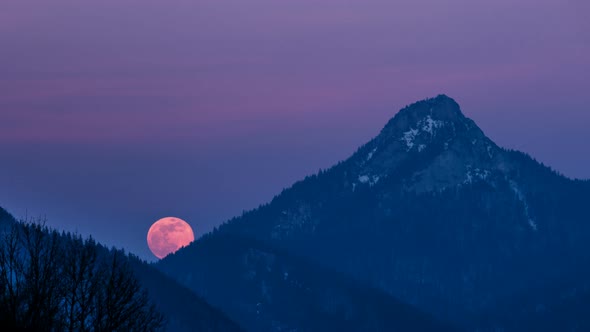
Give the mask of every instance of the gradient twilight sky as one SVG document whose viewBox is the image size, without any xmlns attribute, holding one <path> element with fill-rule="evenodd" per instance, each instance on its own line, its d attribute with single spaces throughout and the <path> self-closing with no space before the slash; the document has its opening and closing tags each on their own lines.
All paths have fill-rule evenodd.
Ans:
<svg viewBox="0 0 590 332">
<path fill-rule="evenodd" d="M 590 92 L 590 1 L 584 0 L 247 0 L 98 0 L 1 0 L 0 11 L 0 204 L 17 216 L 46 214 L 51 226 L 92 235 L 104 243 L 125 248 L 145 258 L 152 258 L 144 238 L 150 225 L 159 218 L 172 215 L 188 220 L 198 237 L 229 218 L 266 201 L 299 178 L 340 161 L 378 133 L 387 120 L 408 103 L 444 92 L 457 100 L 465 112 L 499 145 L 522 150 L 570 177 L 590 178 Z"/>
</svg>

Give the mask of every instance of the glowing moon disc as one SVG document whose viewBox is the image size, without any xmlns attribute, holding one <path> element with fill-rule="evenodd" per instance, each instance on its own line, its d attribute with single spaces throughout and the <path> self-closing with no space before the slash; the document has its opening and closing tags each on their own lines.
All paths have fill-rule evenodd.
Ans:
<svg viewBox="0 0 590 332">
<path fill-rule="evenodd" d="M 148 245 L 153 254 L 160 259 L 163 258 L 169 254 L 175 252 L 182 247 L 186 246 L 194 240 L 194 234 L 189 224 L 181 219 L 173 217 L 166 217 L 155 222 L 150 228 L 147 235 L 147 239 Z"/>
</svg>

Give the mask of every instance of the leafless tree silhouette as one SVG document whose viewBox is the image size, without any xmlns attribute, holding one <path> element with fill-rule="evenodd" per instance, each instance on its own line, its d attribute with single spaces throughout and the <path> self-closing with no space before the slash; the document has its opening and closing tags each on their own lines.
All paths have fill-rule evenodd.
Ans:
<svg viewBox="0 0 590 332">
<path fill-rule="evenodd" d="M 147 294 L 133 274 L 123 253 L 115 250 L 107 250 L 101 247 L 91 239 L 84 239 L 77 235 L 63 234 L 50 230 L 42 222 L 22 222 L 13 225 L 12 229 L 5 233 L 0 243 L 0 326 L 11 330 L 48 331 L 157 331 L 163 326 L 163 317 L 150 302 Z"/>
</svg>

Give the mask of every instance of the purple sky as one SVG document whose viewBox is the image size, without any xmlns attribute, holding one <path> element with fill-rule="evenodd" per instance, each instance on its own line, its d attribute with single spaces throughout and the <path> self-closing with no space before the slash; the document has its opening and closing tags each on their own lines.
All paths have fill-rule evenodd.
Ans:
<svg viewBox="0 0 590 332">
<path fill-rule="evenodd" d="M 110 245 L 122 246 L 146 258 L 151 258 L 144 238 L 151 223 L 169 214 L 188 220 L 198 237 L 230 217 L 263 203 L 290 183 L 346 157 L 373 136 L 403 105 L 444 92 L 457 100 L 486 133 L 500 145 L 523 150 L 570 177 L 590 178 L 590 112 L 588 99 L 590 87 L 590 2 L 586 0 L 361 0 L 204 0 L 200 1 L 150 0 L 1 0 L 0 11 L 0 204 L 18 216 L 46 214 L 51 226 L 92 235 Z"/>
</svg>

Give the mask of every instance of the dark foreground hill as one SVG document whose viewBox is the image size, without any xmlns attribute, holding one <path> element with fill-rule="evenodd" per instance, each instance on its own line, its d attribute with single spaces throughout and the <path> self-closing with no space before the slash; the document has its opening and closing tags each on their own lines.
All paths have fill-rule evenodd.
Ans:
<svg viewBox="0 0 590 332">
<path fill-rule="evenodd" d="M 524 154 L 500 148 L 463 114 L 458 104 L 447 96 L 442 95 L 407 106 L 390 120 L 379 134 L 345 161 L 295 184 L 266 204 L 224 224 L 216 231 L 159 263 L 160 269 L 222 308 L 246 327 L 273 330 L 302 327 L 319 330 L 330 311 L 344 325 L 348 316 L 357 323 L 366 321 L 379 305 L 371 306 L 375 298 L 356 300 L 354 293 L 363 287 L 387 294 L 440 319 L 471 327 L 474 319 L 495 311 L 507 299 L 532 289 L 544 290 L 549 285 L 558 285 L 562 276 L 576 273 L 579 262 L 590 262 L 590 183 L 565 178 Z M 321 281 L 309 287 L 311 294 L 292 291 L 292 282 L 300 282 L 289 269 L 300 264 L 307 266 L 298 270 L 303 275 L 305 271 Z M 320 290 L 335 277 L 328 270 L 358 282 L 354 285 L 335 282 L 326 295 Z M 391 324 L 404 321 L 405 314 L 390 313 Z M 298 263 L 292 263 L 289 257 L 299 257 Z M 420 330 L 417 326 L 404 326 L 409 330 Z M 588 320 L 579 315 L 571 319 Z"/>
<path fill-rule="evenodd" d="M 138 280 L 142 288 L 146 290 L 149 298 L 159 312 L 164 315 L 164 322 L 163 331 L 241 331 L 239 327 L 222 313 L 208 304 L 189 290 L 163 274 L 152 266 L 131 255 L 126 255 L 121 251 L 107 248 L 93 242 L 90 242 L 98 257 L 111 257 L 116 254 L 130 269 L 129 273 Z M 19 225 L 15 219 L 7 212 L 0 208 L 0 239 L 5 242 L 5 235 L 11 231 L 13 225 Z M 79 237 L 63 233 L 59 234 L 45 228 L 38 228 L 46 233 L 53 232 L 57 237 L 58 246 L 67 247 L 74 241 L 80 241 Z M 58 278 L 64 272 L 55 267 Z M 38 283 L 45 282 L 42 276 Z M 84 291 L 78 296 L 87 296 Z M 41 252 L 46 253 L 46 248 L 42 248 Z M 47 256 L 39 258 L 45 260 Z M 0 281 L 0 287 L 4 284 Z"/>
</svg>

